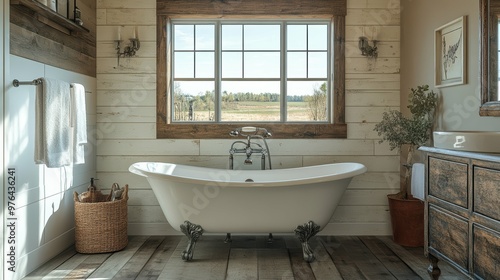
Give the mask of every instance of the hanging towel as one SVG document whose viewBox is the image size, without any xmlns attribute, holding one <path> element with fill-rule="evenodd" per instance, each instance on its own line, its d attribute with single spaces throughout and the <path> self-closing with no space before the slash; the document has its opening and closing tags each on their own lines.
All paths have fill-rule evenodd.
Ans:
<svg viewBox="0 0 500 280">
<path fill-rule="evenodd" d="M 423 201 L 425 200 L 425 165 L 421 163 L 414 163 L 412 167 L 411 188 L 411 192 L 414 198 L 417 198 Z"/>
<path fill-rule="evenodd" d="M 41 78 L 42 84 L 37 87 L 35 106 L 36 123 L 35 128 L 35 163 L 40 164 L 46 164 L 47 167 L 59 167 L 71 164 L 70 135 L 71 135 L 70 124 L 70 86 L 67 82 L 51 79 Z"/>
<path fill-rule="evenodd" d="M 73 156 L 72 156 L 74 164 L 81 164 L 85 163 L 85 155 L 84 146 L 87 142 L 86 110 L 85 95 L 85 89 L 83 85 L 75 83 L 71 83 L 71 125 L 73 130 L 72 133 Z"/>
</svg>

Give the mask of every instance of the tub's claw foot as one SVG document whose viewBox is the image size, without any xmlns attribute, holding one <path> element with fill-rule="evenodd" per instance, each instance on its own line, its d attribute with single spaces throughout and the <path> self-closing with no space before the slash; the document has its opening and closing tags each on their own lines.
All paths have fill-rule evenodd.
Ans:
<svg viewBox="0 0 500 280">
<path fill-rule="evenodd" d="M 188 237 L 188 244 L 186 249 L 182 253 L 182 260 L 186 261 L 190 261 L 193 257 L 193 253 L 196 243 L 203 233 L 204 232 L 203 228 L 199 225 L 194 224 L 189 222 L 190 221 L 185 221 L 184 224 L 180 225 L 180 228 L 183 233 Z"/>
<path fill-rule="evenodd" d="M 303 252 L 303 256 L 304 260 L 308 262 L 312 262 L 315 258 L 314 254 L 312 250 L 309 245 L 308 240 L 319 232 L 320 228 L 320 226 L 311 221 L 308 222 L 303 225 L 299 225 L 295 230 L 295 234 L 298 238 L 302 245 Z"/>
<path fill-rule="evenodd" d="M 272 244 L 274 242 L 274 238 L 272 234 L 273 233 L 269 233 L 267 241 L 268 244 Z"/>
<path fill-rule="evenodd" d="M 230 243 L 232 242 L 231 233 L 227 233 L 226 236 L 225 241 L 224 239 L 224 243 Z"/>
</svg>

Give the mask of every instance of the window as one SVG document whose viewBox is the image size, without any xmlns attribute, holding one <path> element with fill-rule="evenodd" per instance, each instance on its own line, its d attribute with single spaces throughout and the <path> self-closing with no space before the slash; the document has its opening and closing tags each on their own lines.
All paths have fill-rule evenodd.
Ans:
<svg viewBox="0 0 500 280">
<path fill-rule="evenodd" d="M 328 58 L 330 51 L 330 21 L 301 23 L 285 21 L 279 22 L 227 22 L 201 23 L 181 21 L 173 21 L 170 34 L 173 38 L 173 71 L 171 120 L 175 122 L 295 122 L 310 121 L 329 122 L 329 97 L 327 93 L 330 86 L 330 63 Z"/>
<path fill-rule="evenodd" d="M 345 138 L 347 134 L 345 121 L 344 88 L 344 66 L 345 0 L 317 0 L 309 2 L 306 8 L 295 0 L 278 0 L 271 2 L 260 0 L 249 0 L 231 7 L 230 2 L 205 3 L 193 8 L 181 1 L 173 5 L 167 0 L 158 0 L 157 11 L 158 18 L 157 79 L 157 138 L 226 138 L 230 130 L 238 126 L 254 125 L 267 127 L 276 138 Z"/>
</svg>

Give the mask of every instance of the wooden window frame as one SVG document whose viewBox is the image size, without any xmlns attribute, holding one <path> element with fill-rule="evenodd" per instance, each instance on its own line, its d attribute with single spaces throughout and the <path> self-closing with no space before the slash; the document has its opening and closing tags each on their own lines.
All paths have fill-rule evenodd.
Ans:
<svg viewBox="0 0 500 280">
<path fill-rule="evenodd" d="M 498 69 L 499 65 L 498 58 L 498 22 L 500 15 L 500 0 L 489 1 L 487 0 L 480 0 L 480 20 L 481 24 L 480 28 L 481 40 L 480 48 L 481 70 L 481 106 L 479 112 L 480 116 L 500 116 L 500 101 L 497 101 L 498 97 Z"/>
<path fill-rule="evenodd" d="M 345 30 L 346 0 L 316 0 L 312 1 L 290 0 L 273 0 L 218 1 L 196 0 L 189 1 L 173 0 L 157 0 L 157 105 L 156 130 L 158 139 L 218 139 L 229 138 L 229 132 L 237 127 L 248 126 L 263 126 L 273 133 L 273 138 L 289 139 L 312 138 L 347 138 L 347 126 L 345 122 Z M 170 113 L 170 60 L 170 42 L 167 33 L 168 25 L 171 18 L 211 19 L 216 18 L 248 19 L 303 18 L 327 18 L 332 20 L 334 37 L 332 49 L 334 58 L 332 66 L 333 78 L 331 97 L 331 123 L 255 122 L 194 123 L 172 123 Z"/>
</svg>

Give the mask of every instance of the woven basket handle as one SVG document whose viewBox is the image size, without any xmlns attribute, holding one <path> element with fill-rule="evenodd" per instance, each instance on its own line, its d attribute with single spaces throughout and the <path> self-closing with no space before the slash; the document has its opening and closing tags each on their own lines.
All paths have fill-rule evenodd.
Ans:
<svg viewBox="0 0 500 280">
<path fill-rule="evenodd" d="M 124 190 L 122 195 L 122 199 L 128 200 L 128 185 L 127 183 L 124 187 Z"/>
</svg>

